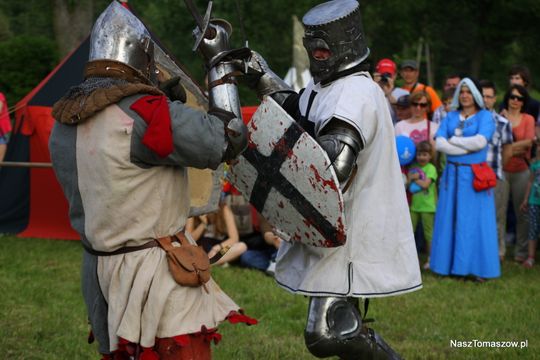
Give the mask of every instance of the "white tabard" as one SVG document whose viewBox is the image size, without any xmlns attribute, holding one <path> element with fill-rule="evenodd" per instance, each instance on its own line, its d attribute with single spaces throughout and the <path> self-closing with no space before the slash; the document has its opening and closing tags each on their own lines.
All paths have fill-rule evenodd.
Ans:
<svg viewBox="0 0 540 360">
<path fill-rule="evenodd" d="M 381 89 L 371 78 L 369 74 L 363 72 L 344 77 L 324 87 L 310 82 L 301 97 L 299 107 L 305 117 L 312 92 L 317 92 L 308 115 L 308 120 L 314 122 L 316 135 L 333 117 L 345 121 L 357 129 L 365 145 L 357 159 L 358 171 L 351 185 L 344 195 L 347 230 L 347 244 L 337 248 L 317 248 L 295 243 L 283 243 L 278 252 L 276 272 L 276 280 L 283 287 L 295 293 L 317 296 L 335 296 L 378 297 L 395 295 L 420 289 L 422 285 L 413 232 L 398 160 L 393 126 L 385 97 Z"/>
</svg>

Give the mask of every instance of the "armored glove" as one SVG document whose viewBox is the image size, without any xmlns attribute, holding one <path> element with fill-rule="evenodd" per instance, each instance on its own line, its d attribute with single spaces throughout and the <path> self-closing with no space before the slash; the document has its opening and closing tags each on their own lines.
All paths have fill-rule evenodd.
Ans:
<svg viewBox="0 0 540 360">
<path fill-rule="evenodd" d="M 247 145 L 247 127 L 243 124 L 242 119 L 237 118 L 235 114 L 229 111 L 219 108 L 214 107 L 209 110 L 208 113 L 217 117 L 224 123 L 225 129 L 225 134 L 227 138 L 227 144 L 223 154 L 222 161 L 229 161 L 233 159 L 246 149 Z"/>
<path fill-rule="evenodd" d="M 179 101 L 185 103 L 187 99 L 186 91 L 182 85 L 180 77 L 174 77 L 162 83 L 161 83 L 159 87 L 171 101 Z"/>
<path fill-rule="evenodd" d="M 294 92 L 292 88 L 288 85 L 271 70 L 266 61 L 260 54 L 255 51 L 251 50 L 251 55 L 246 59 L 239 59 L 234 61 L 235 68 L 239 71 L 243 73 L 242 79 L 249 88 L 256 91 L 257 96 L 261 99 L 267 95 L 273 98 L 281 105 L 290 94 Z"/>
</svg>

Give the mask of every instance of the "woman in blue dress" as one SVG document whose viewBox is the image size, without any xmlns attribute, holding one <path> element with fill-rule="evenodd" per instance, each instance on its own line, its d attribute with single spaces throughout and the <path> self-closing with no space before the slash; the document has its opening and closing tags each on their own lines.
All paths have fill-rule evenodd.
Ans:
<svg viewBox="0 0 540 360">
<path fill-rule="evenodd" d="M 452 105 L 453 109 L 442 122 L 436 136 L 436 148 L 447 155 L 447 163 L 439 184 L 439 198 L 435 218 L 430 267 L 433 272 L 442 275 L 473 276 L 480 281 L 486 278 L 500 277 L 494 194 L 493 190 L 476 191 L 473 187 L 473 173 L 470 165 L 486 161 L 487 145 L 495 129 L 491 113 L 485 110 L 482 96 L 474 82 L 468 78 L 464 78 L 459 84 L 455 92 Z"/>
</svg>

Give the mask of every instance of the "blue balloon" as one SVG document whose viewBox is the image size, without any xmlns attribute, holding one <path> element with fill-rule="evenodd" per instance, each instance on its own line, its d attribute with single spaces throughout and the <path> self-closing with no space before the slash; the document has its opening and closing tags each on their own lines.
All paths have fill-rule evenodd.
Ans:
<svg viewBox="0 0 540 360">
<path fill-rule="evenodd" d="M 412 163 L 415 158 L 416 152 L 416 147 L 412 139 L 408 137 L 403 135 L 398 135 L 400 136 L 396 136 L 396 144 L 400 165 L 404 166 Z"/>
</svg>

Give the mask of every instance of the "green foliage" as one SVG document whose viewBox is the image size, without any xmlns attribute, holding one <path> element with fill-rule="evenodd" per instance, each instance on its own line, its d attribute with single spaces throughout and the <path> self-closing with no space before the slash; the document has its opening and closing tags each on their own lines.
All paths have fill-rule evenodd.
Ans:
<svg viewBox="0 0 540 360">
<path fill-rule="evenodd" d="M 21 35 L 44 36 L 52 39 L 54 35 L 52 26 L 53 10 L 53 0 L 28 0 L 22 1 L 0 0 L 0 8 L 5 15 L 9 18 L 9 26 L 13 34 Z"/>
<path fill-rule="evenodd" d="M 214 1 L 213 12 L 213 17 L 226 19 L 233 25 L 233 34 L 231 38 L 231 47 L 244 47 L 246 38 L 249 42 L 249 46 L 262 54 L 268 61 L 273 70 L 280 76 L 284 76 L 291 64 L 292 58 L 292 15 L 296 14 L 300 16 L 320 1 L 313 0 L 300 0 L 292 2 L 268 1 L 264 2 L 243 0 L 225 1 Z M 155 0 L 150 2 L 133 2 L 132 6 L 142 18 L 148 26 L 162 41 L 166 47 L 180 60 L 199 83 L 203 84 L 205 71 L 200 57 L 191 50 L 194 43 L 192 32 L 196 25 L 194 20 L 186 8 L 182 1 Z M 243 105 L 249 105 L 258 104 L 258 100 L 252 92 L 241 85 L 240 92 Z M 206 9 L 199 3 L 199 12 L 203 13 Z M 245 30 L 245 39 L 242 31 L 242 26 Z"/>
<path fill-rule="evenodd" d="M 480 78 L 488 78 L 498 83 L 500 88 L 507 88 L 507 69 L 514 63 L 526 64 L 530 69 L 537 84 L 540 80 L 540 49 L 537 45 L 540 41 L 540 33 L 532 29 L 537 29 L 540 12 L 540 3 L 535 0 L 526 0 L 518 2 L 511 2 L 504 0 L 490 0 L 468 1 L 464 0 L 446 1 L 421 0 L 411 1 L 387 0 L 365 0 L 360 2 L 363 13 L 364 27 L 369 39 L 374 61 L 384 57 L 392 57 L 397 60 L 416 57 L 416 50 L 420 37 L 429 43 L 432 56 L 436 88 L 441 88 L 446 74 L 456 72 Z M 426 68 L 421 69 L 421 80 L 425 82 Z"/>
<path fill-rule="evenodd" d="M 522 63 L 529 67 L 533 76 L 533 86 L 540 83 L 540 32 L 536 31 L 540 14 L 540 2 L 536 0 L 509 1 L 505 0 L 452 1 L 440 0 L 361 0 L 360 4 L 365 31 L 372 54 L 371 58 L 372 64 L 384 57 L 390 57 L 397 61 L 407 58 L 415 58 L 420 39 L 430 46 L 435 87 L 441 89 L 445 74 L 456 72 L 493 80 L 503 89 L 507 86 L 506 73 L 511 64 Z M 231 42 L 234 47 L 244 46 L 244 39 L 249 40 L 249 46 L 262 54 L 276 73 L 281 76 L 285 75 L 292 62 L 292 14 L 301 18 L 304 13 L 322 0 L 273 1 L 214 0 L 213 16 L 226 19 L 233 25 L 234 31 Z M 196 24 L 181 0 L 130 0 L 129 4 L 198 82 L 203 83 L 205 69 L 199 57 L 191 51 L 193 44 L 191 33 Z M 20 1 L 0 0 L 0 41 L 16 34 L 54 38 L 53 23 L 55 0 L 32 0 Z M 92 2 L 95 19 L 104 10 L 111 0 L 83 0 Z M 252 92 L 241 87 L 241 95 L 244 106 L 258 103 Z M 200 12 L 204 13 L 206 1 L 196 1 Z M 421 81 L 426 81 L 426 68 L 424 63 L 421 70 Z M 71 8 L 80 2 L 71 0 L 64 0 Z M 23 72 L 32 70 L 18 63 Z M 7 81 L 0 77 L 0 85 Z"/>
<path fill-rule="evenodd" d="M 11 32 L 9 25 L 9 21 L 6 15 L 1 11 L 0 12 L 0 41 L 2 41 L 6 40 L 12 35 Z"/>
<path fill-rule="evenodd" d="M 535 359 L 540 352 L 540 329 L 537 324 L 540 266 L 527 270 L 508 260 L 503 264 L 503 277 L 482 284 L 423 273 L 423 290 L 404 295 L 371 300 L 368 317 L 377 319 L 372 327 L 406 359 Z M 86 343 L 88 328 L 79 282 L 82 248 L 78 242 L 0 236 L 0 344 L 5 359 L 98 359 L 95 345 L 90 346 Z M 304 297 L 292 295 L 277 286 L 271 278 L 260 272 L 232 267 L 213 269 L 213 275 L 218 284 L 251 316 L 259 319 L 259 325 L 251 326 L 224 324 L 219 328 L 224 340 L 212 350 L 216 360 L 269 359 L 313 359 L 304 346 L 303 334 L 308 300 Z M 528 348 L 457 348 L 449 346 L 452 339 L 462 341 L 528 341 Z"/>
<path fill-rule="evenodd" d="M 55 65 L 57 60 L 56 51 L 54 42 L 44 37 L 24 36 L 15 36 L 6 41 L 0 43 L 0 59 L 2 59 L 2 65 L 0 68 L 0 90 L 7 96 L 8 104 L 13 105 L 23 97 L 45 77 Z"/>
</svg>

